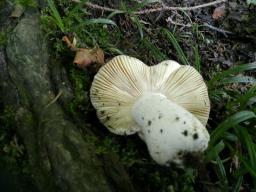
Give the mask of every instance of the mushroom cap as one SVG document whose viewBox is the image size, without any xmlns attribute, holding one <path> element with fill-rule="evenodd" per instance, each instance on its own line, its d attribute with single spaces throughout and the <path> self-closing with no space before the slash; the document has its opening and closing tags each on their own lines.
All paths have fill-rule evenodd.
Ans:
<svg viewBox="0 0 256 192">
<path fill-rule="evenodd" d="M 201 75 L 191 66 L 183 66 L 172 60 L 164 61 L 154 66 L 148 66 L 138 59 L 125 55 L 121 55 L 115 57 L 102 67 L 95 76 L 91 86 L 90 95 L 91 101 L 101 122 L 113 133 L 121 135 L 130 135 L 140 131 L 141 127 L 135 122 L 132 116 L 132 108 L 135 102 L 145 93 L 158 93 L 162 94 L 172 101 L 185 109 L 191 113 L 205 126 L 209 117 L 210 105 L 206 84 L 205 84 Z"/>
</svg>

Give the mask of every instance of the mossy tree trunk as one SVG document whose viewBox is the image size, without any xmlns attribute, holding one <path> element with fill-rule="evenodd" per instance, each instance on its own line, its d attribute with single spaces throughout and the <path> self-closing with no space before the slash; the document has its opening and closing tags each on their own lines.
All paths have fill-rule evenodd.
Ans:
<svg viewBox="0 0 256 192">
<path fill-rule="evenodd" d="M 64 69 L 59 65 L 52 67 L 55 64 L 50 62 L 49 53 L 46 36 L 40 28 L 39 15 L 37 10 L 23 16 L 11 32 L 7 35 L 8 39 L 6 45 L 1 48 L 0 72 L 1 74 L 1 102 L 15 109 L 15 120 L 17 124 L 17 131 L 24 142 L 28 156 L 32 174 L 40 191 L 61 191 L 76 192 L 83 191 L 88 192 L 93 191 L 97 192 L 124 191 L 131 192 L 135 190 L 126 172 L 115 156 L 116 155 L 110 154 L 100 157 L 95 154 L 94 146 L 87 142 L 83 134 L 76 124 L 75 120 L 70 120 L 63 110 L 63 106 L 58 101 L 52 102 L 56 96 L 55 92 L 62 92 L 61 99 L 62 103 L 69 102 L 72 94 Z M 85 134 L 93 134 L 88 127 Z"/>
</svg>

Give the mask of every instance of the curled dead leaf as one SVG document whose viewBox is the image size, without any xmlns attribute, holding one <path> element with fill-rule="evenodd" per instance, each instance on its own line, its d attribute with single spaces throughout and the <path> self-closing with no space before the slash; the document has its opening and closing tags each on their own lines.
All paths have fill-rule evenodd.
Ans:
<svg viewBox="0 0 256 192">
<path fill-rule="evenodd" d="M 76 52 L 76 54 L 73 63 L 78 67 L 83 69 L 94 63 L 101 65 L 105 64 L 104 63 L 104 54 L 103 50 L 99 48 L 87 49 L 83 48 L 79 48 Z"/>
<path fill-rule="evenodd" d="M 212 13 L 212 17 L 214 20 L 218 20 L 224 17 L 226 12 L 225 9 L 225 5 L 221 5 L 223 6 L 216 7 L 214 10 L 213 15 Z"/>
<path fill-rule="evenodd" d="M 76 46 L 76 39 L 74 34 L 70 34 L 73 36 L 66 36 L 66 35 L 62 37 L 63 42 L 69 47 L 71 51 L 75 51 L 76 52 L 75 57 L 73 63 L 78 67 L 82 69 L 83 69 L 91 65 L 92 64 L 96 64 L 96 68 L 98 68 L 105 63 L 104 60 L 104 53 L 102 49 L 97 47 L 93 48 L 94 49 L 78 48 Z"/>
</svg>

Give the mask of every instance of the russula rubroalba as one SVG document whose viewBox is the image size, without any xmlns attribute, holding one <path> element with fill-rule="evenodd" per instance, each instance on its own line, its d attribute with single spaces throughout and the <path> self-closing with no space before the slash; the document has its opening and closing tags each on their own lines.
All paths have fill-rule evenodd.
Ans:
<svg viewBox="0 0 256 192">
<path fill-rule="evenodd" d="M 151 156 L 158 164 L 165 165 L 171 162 L 182 164 L 182 157 L 184 153 L 202 152 L 208 147 L 209 135 L 205 127 L 209 116 L 210 104 L 208 96 L 207 88 L 200 74 L 192 66 L 183 66 L 174 61 L 164 61 L 154 66 L 148 66 L 139 60 L 132 57 L 122 55 L 114 58 L 101 68 L 94 78 L 90 92 L 91 101 L 97 112 L 97 115 L 100 120 L 111 132 L 121 135 L 130 135 L 136 133 L 145 141 Z"/>
</svg>

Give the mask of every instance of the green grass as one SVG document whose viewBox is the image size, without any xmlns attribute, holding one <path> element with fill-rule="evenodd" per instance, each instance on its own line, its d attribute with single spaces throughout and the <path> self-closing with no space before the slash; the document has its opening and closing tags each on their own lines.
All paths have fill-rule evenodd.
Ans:
<svg viewBox="0 0 256 192">
<path fill-rule="evenodd" d="M 200 170 L 194 168 L 184 169 L 164 169 L 156 165 L 145 151 L 145 145 L 140 141 L 133 138 L 121 138 L 110 133 L 105 137 L 99 139 L 91 139 L 92 144 L 98 145 L 97 153 L 101 154 L 110 151 L 116 153 L 129 171 L 134 181 L 138 180 L 143 187 L 147 187 L 154 191 L 198 191 L 197 185 L 206 189 L 213 187 L 218 191 L 240 191 L 241 187 L 256 188 L 256 137 L 255 133 L 256 117 L 256 82 L 254 77 L 248 74 L 256 71 L 256 62 L 246 64 L 242 63 L 229 69 L 213 74 L 206 74 L 211 78 L 207 83 L 212 107 L 211 121 L 209 121 L 209 130 L 211 137 L 208 149 L 204 154 L 203 165 L 206 169 L 206 177 L 200 177 Z M 132 14 L 146 4 L 130 7 L 121 2 L 121 12 L 117 12 L 98 18 L 91 18 L 89 11 L 84 9 L 81 5 L 62 4 L 62 6 L 57 6 L 61 1 L 48 0 L 49 7 L 43 11 L 42 20 L 46 32 L 55 39 L 56 51 L 62 54 L 65 49 L 57 33 L 75 33 L 81 46 L 92 47 L 96 45 L 104 48 L 108 58 L 121 53 L 132 54 L 140 58 L 146 63 L 159 62 L 166 59 L 174 59 L 170 56 L 175 55 L 180 63 L 186 65 L 192 65 L 200 72 L 207 71 L 207 66 L 203 65 L 199 43 L 204 43 L 204 39 L 196 24 L 190 34 L 200 40 L 191 45 L 185 45 L 177 32 L 154 25 L 148 25 L 144 18 Z M 83 73 L 72 66 L 68 66 L 69 77 L 73 86 L 76 97 L 70 105 L 71 113 L 83 116 L 89 106 L 84 106 L 84 101 L 89 85 L 84 84 Z M 117 16 L 129 24 L 129 28 L 122 29 L 119 25 Z M 136 35 L 135 41 L 131 36 L 127 39 L 127 30 Z M 194 54 L 189 56 L 185 48 Z M 149 30 L 150 27 L 158 29 Z M 72 59 L 67 62 L 72 64 Z M 60 7 L 66 7 L 65 11 Z M 245 89 L 240 90 L 241 86 Z"/>
<path fill-rule="evenodd" d="M 256 108 L 255 104 L 256 94 L 256 82 L 254 77 L 242 74 L 246 71 L 256 71 L 256 62 L 246 64 L 242 64 L 216 74 L 207 82 L 211 99 L 212 105 L 218 104 L 220 101 L 224 105 L 226 110 L 225 113 L 226 115 L 222 117 L 222 121 L 215 126 L 211 132 L 211 137 L 208 149 L 205 154 L 205 161 L 206 165 L 213 167 L 218 181 L 219 188 L 223 191 L 227 191 L 231 189 L 234 191 L 239 191 L 241 186 L 244 184 L 250 185 L 250 188 L 256 188 L 256 167 L 255 169 L 256 161 L 256 138 L 255 134 L 256 116 Z M 183 64 L 188 64 L 186 57 L 172 33 L 165 29 L 165 33 L 168 34 L 170 42 L 172 43 L 179 57 Z M 199 72 L 200 70 L 200 59 L 198 49 L 194 48 L 195 54 L 195 66 Z M 243 93 L 238 91 L 234 87 L 234 90 L 227 89 L 229 84 L 236 85 L 235 87 L 248 86 L 247 91 Z M 238 165 L 230 174 L 230 167 L 232 166 L 234 159 L 236 159 Z M 247 182 L 249 177 L 252 182 Z"/>
</svg>

